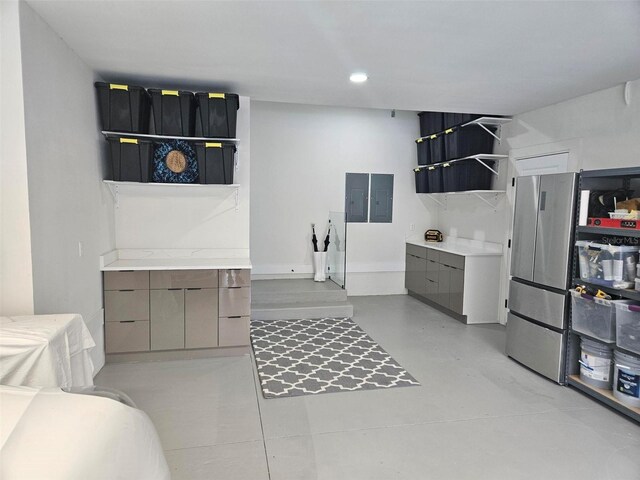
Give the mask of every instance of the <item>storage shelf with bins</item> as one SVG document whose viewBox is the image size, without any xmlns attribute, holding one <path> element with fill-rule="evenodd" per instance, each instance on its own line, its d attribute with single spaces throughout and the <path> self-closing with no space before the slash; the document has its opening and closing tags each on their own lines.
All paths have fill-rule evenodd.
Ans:
<svg viewBox="0 0 640 480">
<path fill-rule="evenodd" d="M 500 128 L 504 124 L 508 123 L 513 119 L 510 117 L 495 117 L 485 116 L 447 129 L 439 132 L 435 132 L 421 137 L 417 140 L 425 140 L 434 138 L 443 134 L 449 133 L 454 129 L 467 127 L 473 125 L 479 126 L 500 141 L 500 131 L 496 134 L 489 129 L 491 126 Z"/>
<path fill-rule="evenodd" d="M 572 320 L 570 315 L 567 355 L 566 363 L 567 367 L 567 383 L 577 389 L 640 423 L 640 408 L 630 406 L 620 401 L 613 395 L 613 391 L 600 388 L 585 383 L 579 376 L 580 341 L 578 335 L 589 337 L 573 330 Z M 633 190 L 640 196 L 640 168 L 632 168 L 585 171 L 580 173 L 579 187 L 580 191 L 585 190 L 615 190 L 621 188 Z M 576 240 L 583 240 L 622 245 L 637 245 L 640 237 L 640 230 L 580 225 L 576 225 Z M 604 291 L 615 299 L 625 299 L 640 302 L 640 292 L 632 289 L 617 289 L 583 280 L 578 273 L 577 249 L 574 250 L 573 272 L 574 270 L 573 286 L 585 285 Z M 614 345 L 610 346 L 627 353 L 631 353 Z M 576 219 L 580 218 L 579 205 Z"/>
<path fill-rule="evenodd" d="M 102 131 L 102 134 L 107 138 L 118 138 L 122 137 L 133 138 L 147 139 L 164 141 L 173 140 L 193 141 L 216 142 L 221 142 L 238 143 L 241 141 L 236 138 L 215 138 L 203 137 L 181 136 L 160 135 L 150 134 L 130 133 L 110 131 Z"/>
<path fill-rule="evenodd" d="M 486 163 L 501 160 L 509 157 L 508 155 L 492 154 L 477 154 L 473 155 L 432 164 L 428 165 L 420 165 L 413 169 L 414 171 L 418 170 L 449 166 L 454 163 L 471 160 L 475 160 L 489 170 L 495 175 L 498 175 L 498 172 L 493 168 Z"/>
</svg>

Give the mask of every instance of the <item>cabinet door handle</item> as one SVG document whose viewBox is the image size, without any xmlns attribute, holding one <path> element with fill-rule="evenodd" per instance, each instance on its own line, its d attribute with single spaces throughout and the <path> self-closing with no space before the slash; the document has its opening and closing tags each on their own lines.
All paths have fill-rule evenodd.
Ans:
<svg viewBox="0 0 640 480">
<path fill-rule="evenodd" d="M 238 289 L 243 287 L 240 286 L 230 286 L 226 288 L 233 289 Z"/>
<path fill-rule="evenodd" d="M 198 291 L 203 289 L 201 288 L 188 288 L 185 290 L 192 291 Z"/>
<path fill-rule="evenodd" d="M 122 292 L 132 292 L 135 290 L 133 289 L 123 289 L 118 291 Z"/>
<path fill-rule="evenodd" d="M 175 291 L 182 290 L 181 288 L 170 288 L 167 290 L 171 291 Z"/>
<path fill-rule="evenodd" d="M 135 321 L 133 320 L 130 320 L 126 321 L 119 321 L 119 323 L 135 323 Z"/>
<path fill-rule="evenodd" d="M 242 318 L 242 316 L 230 316 L 226 318 L 234 318 L 234 319 L 238 318 Z"/>
</svg>

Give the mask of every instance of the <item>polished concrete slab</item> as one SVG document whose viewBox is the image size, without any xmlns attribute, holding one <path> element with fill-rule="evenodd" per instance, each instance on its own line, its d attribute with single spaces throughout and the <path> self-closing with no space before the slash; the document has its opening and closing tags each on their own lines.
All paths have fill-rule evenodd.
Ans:
<svg viewBox="0 0 640 480">
<path fill-rule="evenodd" d="M 374 297 L 349 297 L 355 308 L 354 320 L 423 385 L 414 387 L 264 400 L 261 394 L 255 368 L 249 356 L 168 362 L 107 365 L 96 379 L 96 383 L 124 390 L 151 417 L 159 432 L 174 479 L 332 479 L 531 479 L 548 478 L 585 480 L 607 478 L 635 480 L 640 478 L 640 426 L 571 388 L 558 386 L 521 366 L 504 355 L 505 330 L 501 325 L 466 326 L 406 295 Z"/>
</svg>

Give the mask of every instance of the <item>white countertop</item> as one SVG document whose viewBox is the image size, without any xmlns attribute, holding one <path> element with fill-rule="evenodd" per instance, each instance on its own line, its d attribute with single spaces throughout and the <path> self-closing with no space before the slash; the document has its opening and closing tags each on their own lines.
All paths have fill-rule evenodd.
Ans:
<svg viewBox="0 0 640 480">
<path fill-rule="evenodd" d="M 406 243 L 439 251 L 467 257 L 472 256 L 502 256 L 503 253 L 502 244 L 490 242 L 486 242 L 458 237 L 448 237 L 442 242 L 425 242 L 423 235 L 416 235 L 406 239 Z"/>
<path fill-rule="evenodd" d="M 203 249 L 191 250 L 185 249 L 179 250 L 131 249 L 127 250 L 115 250 L 100 257 L 100 271 L 141 270 L 185 270 L 208 269 L 251 269 L 251 262 L 244 250 Z"/>
</svg>

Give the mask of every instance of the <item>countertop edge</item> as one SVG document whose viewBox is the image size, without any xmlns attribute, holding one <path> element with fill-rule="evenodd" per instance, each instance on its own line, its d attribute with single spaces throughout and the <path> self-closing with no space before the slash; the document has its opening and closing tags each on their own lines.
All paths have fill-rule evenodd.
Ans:
<svg viewBox="0 0 640 480">
<path fill-rule="evenodd" d="M 463 249 L 448 248 L 437 245 L 437 243 L 431 244 L 427 244 L 424 242 L 406 240 L 405 244 L 408 244 L 419 247 L 424 248 L 428 248 L 439 251 L 452 254 L 457 255 L 468 257 L 493 256 L 501 257 L 504 253 L 501 251 L 478 251 L 474 252 L 466 251 Z"/>
</svg>

